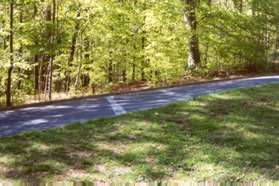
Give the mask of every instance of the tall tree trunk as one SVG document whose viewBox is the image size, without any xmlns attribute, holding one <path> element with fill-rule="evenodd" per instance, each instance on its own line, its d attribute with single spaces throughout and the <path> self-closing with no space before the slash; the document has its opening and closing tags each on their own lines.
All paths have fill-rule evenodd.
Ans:
<svg viewBox="0 0 279 186">
<path fill-rule="evenodd" d="M 7 84 L 6 91 L 6 103 L 7 107 L 13 106 L 12 105 L 12 98 L 11 100 L 12 95 L 11 91 L 12 81 L 12 75 L 14 59 L 13 54 L 13 21 L 14 7 L 13 0 L 10 0 L 9 5 L 9 20 L 10 32 L 9 39 L 10 57 L 10 64 L 8 70 Z"/>
<path fill-rule="evenodd" d="M 144 30 L 142 31 L 141 44 L 142 54 L 141 69 L 140 67 L 141 75 L 141 79 L 142 81 L 146 81 L 145 72 L 145 68 L 147 64 L 146 65 L 147 61 L 145 55 L 145 53 L 146 39 L 147 41 L 146 36 L 146 30 Z M 147 8 L 147 6 L 148 6 L 146 1 L 144 1 L 142 7 L 143 5 L 143 10 L 144 12 Z M 146 16 L 144 16 L 143 19 L 143 23 L 142 27 L 144 28 L 144 27 L 146 23 Z"/>
<path fill-rule="evenodd" d="M 46 81 L 45 94 L 48 98 L 48 100 L 52 100 L 52 85 L 53 67 L 53 63 L 55 55 L 55 48 L 52 52 L 51 56 L 48 57 L 49 61 L 47 69 L 47 76 Z M 50 40 L 49 44 L 53 47 L 54 47 L 55 40 L 56 28 L 56 0 L 53 0 L 52 3 L 52 12 L 49 8 L 50 18 L 50 22 L 52 19 L 52 29 L 50 29 L 50 33 L 49 34 Z M 49 7 L 50 9 L 50 6 Z"/>
<path fill-rule="evenodd" d="M 19 67 L 18 70 L 18 74 L 19 78 L 17 82 L 17 89 L 20 90 L 21 88 L 22 82 L 24 71 L 23 69 Z M 22 42 L 19 43 L 20 46 L 18 50 L 18 53 L 19 55 L 21 59 L 23 55 L 23 51 Z M 20 9 L 19 22 L 20 23 L 22 24 L 23 22 L 23 8 L 21 7 Z M 22 30 L 21 27 L 19 31 L 21 34 Z M 22 4 L 21 6 L 23 6 Z"/>
<path fill-rule="evenodd" d="M 34 65 L 35 64 L 39 64 L 35 66 L 34 71 L 34 83 L 35 97 L 38 96 L 39 101 L 40 99 L 41 81 L 40 66 L 41 68 L 40 58 L 39 54 L 36 53 L 33 58 Z M 37 7 L 36 2 L 33 2 L 33 13 L 32 18 L 35 19 L 37 14 Z M 37 45 L 37 42 L 35 42 L 35 45 Z"/>
<path fill-rule="evenodd" d="M 252 16 L 255 17 L 256 15 L 256 8 L 257 10 L 256 2 L 254 1 L 252 1 L 251 6 Z"/>
<path fill-rule="evenodd" d="M 122 81 L 125 82 L 127 81 L 127 76 L 126 67 L 124 67 L 124 69 L 122 71 Z"/>
<path fill-rule="evenodd" d="M 196 0 L 184 0 L 185 5 L 184 14 L 185 19 L 186 27 L 190 27 L 191 33 L 191 35 L 189 41 L 189 49 L 188 62 L 188 67 L 191 68 L 196 66 L 200 64 L 201 59 L 200 59 L 199 40 L 197 32 L 197 26 L 198 24 L 196 14 Z"/>
<path fill-rule="evenodd" d="M 48 83 L 49 81 L 48 85 L 49 83 L 48 98 L 50 100 L 52 100 L 52 84 L 53 68 L 53 63 L 56 51 L 55 50 L 54 48 L 54 52 L 52 54 L 49 65 L 49 78 Z M 53 7 L 52 14 L 52 21 L 53 27 L 52 34 L 51 39 L 52 37 L 51 43 L 53 47 L 56 39 L 56 0 L 53 0 L 52 3 L 52 9 Z"/>
<path fill-rule="evenodd" d="M 48 100 L 51 100 L 52 98 L 52 93 L 51 95 L 52 87 L 52 75 L 53 57 L 51 57 L 47 67 L 47 75 L 45 81 L 46 81 L 45 86 L 45 98 L 47 95 Z"/>
<path fill-rule="evenodd" d="M 48 100 L 52 100 L 52 84 L 53 68 L 53 63 L 54 57 L 51 57 L 48 67 L 48 74 L 49 72 L 48 77 L 48 81 L 47 79 L 48 83 Z"/>
<path fill-rule="evenodd" d="M 43 88 L 43 77 L 42 79 L 43 73 L 43 61 L 44 57 L 42 57 L 39 59 L 38 70 L 38 92 L 39 100 L 41 100 L 41 96 Z"/>
<path fill-rule="evenodd" d="M 132 81 L 135 81 L 136 71 L 136 66 L 135 61 L 136 61 L 134 57 L 134 61 L 132 65 Z"/>
<path fill-rule="evenodd" d="M 110 51 L 110 56 L 108 70 L 108 80 L 109 84 L 111 82 L 113 82 L 113 66 L 111 53 Z"/>
<path fill-rule="evenodd" d="M 276 40 L 275 43 L 275 56 L 276 60 L 278 60 L 279 52 L 279 26 L 277 26 Z"/>
<path fill-rule="evenodd" d="M 88 47 L 84 47 L 82 44 L 79 49 L 79 50 L 76 51 L 77 55 L 77 60 L 75 60 L 79 62 L 77 72 L 78 72 L 76 76 L 75 85 L 74 83 L 75 91 L 76 91 L 80 88 L 80 84 L 81 74 L 82 63 L 84 59 L 82 58 L 86 57 L 84 58 L 88 57 L 83 55 L 84 51 L 85 50 L 83 49 Z M 84 41 L 82 35 L 80 38 L 80 42 L 83 43 Z"/>
<path fill-rule="evenodd" d="M 137 50 L 136 42 L 135 41 L 133 45 L 134 51 L 133 55 L 132 70 L 132 79 L 131 77 L 132 81 L 135 81 L 136 77 L 136 64 L 137 58 L 135 54 L 135 50 L 136 52 Z M 137 39 L 136 40 L 136 35 L 137 31 L 135 34 L 134 40 L 136 41 Z"/>
<path fill-rule="evenodd" d="M 76 21 L 74 31 L 72 38 L 71 44 L 70 53 L 68 61 L 68 69 L 67 69 L 65 77 L 66 77 L 65 86 L 65 91 L 68 92 L 70 88 L 71 80 L 71 73 L 70 75 L 71 71 L 70 68 L 71 68 L 73 60 L 74 60 L 74 56 L 76 51 L 76 46 L 78 34 L 80 26 L 80 20 L 77 19 L 80 17 L 80 10 L 78 10 L 76 17 Z"/>
<path fill-rule="evenodd" d="M 42 79 L 42 82 L 44 82 L 44 87 L 43 86 L 41 88 L 43 89 L 44 88 L 44 98 L 46 101 L 47 94 L 48 96 L 49 82 L 49 78 L 50 70 L 49 72 L 50 62 L 51 58 L 50 58 L 49 54 L 44 54 L 41 59 L 42 59 L 40 69 L 40 75 Z M 48 48 L 53 48 L 51 47 L 52 37 L 52 30 L 50 26 L 49 28 L 49 25 L 52 19 L 51 5 L 49 4 L 48 3 L 44 11 L 45 20 L 48 25 L 47 24 L 46 36 L 45 36 L 48 42 Z M 49 62 L 46 65 L 46 74 L 45 71 L 45 62 Z"/>
<path fill-rule="evenodd" d="M 209 45 L 210 47 L 209 42 L 207 39 L 205 46 L 205 51 L 204 56 L 205 56 L 204 60 L 205 64 L 207 64 L 209 60 L 208 61 L 209 57 Z M 209 9 L 209 13 L 211 11 L 212 1 L 213 0 L 208 0 L 207 3 Z"/>
<path fill-rule="evenodd" d="M 141 65 L 141 80 L 143 81 L 147 80 L 145 78 L 145 73 L 144 68 L 145 70 L 144 65 L 146 64 L 146 60 L 144 52 L 145 48 L 145 39 L 146 41 L 145 36 L 145 31 L 143 32 L 142 41 L 142 51 L 143 53 Z"/>
<path fill-rule="evenodd" d="M 79 61 L 78 70 L 77 68 L 78 72 L 76 76 L 75 85 L 75 90 L 77 91 L 80 87 L 80 80 L 81 72 L 82 64 L 82 60 Z"/>
<path fill-rule="evenodd" d="M 268 62 L 269 62 L 269 57 L 270 41 L 270 37 L 269 28 L 269 24 L 267 21 L 265 24 L 263 36 L 263 40 L 265 52 L 265 61 Z M 265 15 L 265 19 L 267 20 L 268 19 L 267 15 Z"/>
<path fill-rule="evenodd" d="M 38 88 L 39 84 L 39 77 L 38 79 L 39 75 L 39 65 L 36 65 L 34 68 L 34 85 L 35 95 L 38 95 L 39 87 Z M 33 63 L 36 64 L 38 61 L 38 55 L 34 55 L 33 59 Z"/>
</svg>

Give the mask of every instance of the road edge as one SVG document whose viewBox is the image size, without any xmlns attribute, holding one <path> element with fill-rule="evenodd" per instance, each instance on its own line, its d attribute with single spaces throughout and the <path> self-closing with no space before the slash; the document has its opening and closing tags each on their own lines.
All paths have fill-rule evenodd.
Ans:
<svg viewBox="0 0 279 186">
<path fill-rule="evenodd" d="M 214 83 L 227 81 L 234 80 L 240 80 L 250 78 L 254 78 L 268 76 L 274 76 L 279 75 L 279 74 L 263 74 L 261 75 L 255 75 L 253 76 L 249 75 L 245 75 L 238 77 L 232 78 L 228 78 L 208 80 L 186 83 L 182 84 L 159 87 L 150 88 L 142 90 L 135 90 L 123 92 L 116 93 L 112 93 L 97 95 L 86 96 L 80 97 L 75 97 L 67 99 L 56 100 L 45 102 L 26 104 L 20 105 L 7 108 L 0 108 L 0 112 L 3 111 L 11 111 L 13 110 L 34 107 L 46 106 L 59 103 L 74 101 L 86 99 L 91 99 L 103 97 L 120 95 L 124 95 L 134 93 L 148 92 L 149 91 L 165 89 L 170 88 L 180 87 L 193 85 L 197 85 L 210 83 Z"/>
</svg>

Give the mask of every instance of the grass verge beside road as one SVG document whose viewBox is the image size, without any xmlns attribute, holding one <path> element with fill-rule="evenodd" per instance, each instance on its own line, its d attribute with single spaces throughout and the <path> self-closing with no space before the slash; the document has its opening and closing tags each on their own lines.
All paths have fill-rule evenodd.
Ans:
<svg viewBox="0 0 279 186">
<path fill-rule="evenodd" d="M 42 132 L 30 132 L 0 139 L 0 178 L 23 179 L 34 178 L 80 180 L 111 180 L 134 181 L 177 179 L 227 181 L 279 181 L 279 84 L 273 84 L 254 88 L 234 90 L 197 98 L 192 101 L 181 102 L 157 109 L 133 113 L 117 117 L 97 120 L 81 124 L 71 125 L 61 128 L 52 129 Z"/>
</svg>

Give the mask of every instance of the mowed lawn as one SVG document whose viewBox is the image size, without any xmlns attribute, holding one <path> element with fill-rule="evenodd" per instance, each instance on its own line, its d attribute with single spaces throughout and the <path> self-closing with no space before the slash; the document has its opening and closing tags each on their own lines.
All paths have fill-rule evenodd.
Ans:
<svg viewBox="0 0 279 186">
<path fill-rule="evenodd" d="M 0 177 L 6 179 L 28 179 L 28 178 L 61 180 L 107 180 L 136 181 L 161 180 L 174 179 L 201 181 L 207 180 L 220 181 L 279 181 L 279 83 L 247 89 L 242 89 L 220 93 L 198 98 L 187 102 L 181 102 L 158 109 L 134 113 L 117 117 L 97 120 L 81 124 L 69 125 L 62 128 L 51 129 L 43 132 L 32 132 L 24 133 L 11 137 L 0 138 Z"/>
</svg>

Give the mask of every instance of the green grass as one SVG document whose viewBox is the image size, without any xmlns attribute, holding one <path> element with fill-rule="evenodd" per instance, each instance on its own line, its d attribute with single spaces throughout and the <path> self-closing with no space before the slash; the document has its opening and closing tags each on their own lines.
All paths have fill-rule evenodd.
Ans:
<svg viewBox="0 0 279 186">
<path fill-rule="evenodd" d="M 181 102 L 158 109 L 134 113 L 118 117 L 97 120 L 78 125 L 71 125 L 61 128 L 52 129 L 42 132 L 30 132 L 0 139 L 0 177 L 5 179 L 12 178 L 23 179 L 34 178 L 78 180 L 94 180 L 98 179 L 107 180 L 135 181 L 140 180 L 164 180 L 169 179 L 227 181 L 279 181 L 279 84 L 274 84 L 254 88 L 237 90 L 201 97 L 189 102 Z"/>
</svg>

